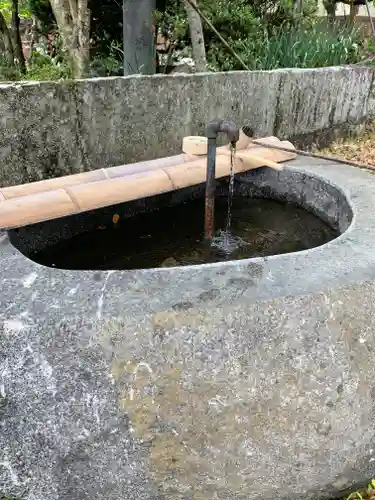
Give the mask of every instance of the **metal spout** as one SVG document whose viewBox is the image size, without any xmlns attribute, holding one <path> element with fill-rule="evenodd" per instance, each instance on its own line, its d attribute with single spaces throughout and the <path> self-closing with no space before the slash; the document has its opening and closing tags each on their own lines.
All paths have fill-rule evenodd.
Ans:
<svg viewBox="0 0 375 500">
<path fill-rule="evenodd" d="M 219 133 L 225 133 L 232 144 L 234 146 L 239 139 L 239 130 L 233 122 L 225 120 L 214 120 L 207 125 L 206 134 L 208 140 L 207 159 L 207 175 L 206 182 L 205 205 L 205 213 L 204 236 L 206 243 L 210 246 L 213 238 L 214 230 L 214 213 L 216 180 L 215 176 L 216 166 L 216 157 L 217 137 Z"/>
</svg>

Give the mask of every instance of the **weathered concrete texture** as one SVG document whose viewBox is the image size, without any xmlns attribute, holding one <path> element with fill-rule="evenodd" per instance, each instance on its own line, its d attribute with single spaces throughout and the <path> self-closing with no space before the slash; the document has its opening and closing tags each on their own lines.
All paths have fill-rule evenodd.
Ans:
<svg viewBox="0 0 375 500">
<path fill-rule="evenodd" d="M 134 500 L 256 500 L 330 497 L 375 474 L 375 420 L 374 416 L 375 366 L 372 358 L 375 347 L 373 306 L 375 299 L 375 176 L 353 168 L 332 164 L 319 165 L 312 160 L 307 165 L 296 161 L 296 168 L 324 178 L 346 194 L 355 216 L 344 234 L 326 245 L 299 253 L 194 267 L 123 272 L 73 272 L 41 267 L 21 255 L 3 235 L 0 250 L 0 468 L 0 495 L 31 500 Z"/>
<path fill-rule="evenodd" d="M 229 117 L 238 123 L 251 125 L 257 134 L 284 137 L 313 134 L 323 130 L 342 126 L 350 122 L 359 123 L 375 115 L 375 101 L 373 85 L 374 72 L 373 68 L 349 67 L 303 70 L 298 69 L 256 72 L 237 72 L 163 76 L 139 76 L 123 78 L 108 78 L 71 82 L 0 85 L 0 185 L 14 184 L 58 175 L 170 155 L 181 151 L 182 138 L 186 135 L 202 134 L 208 121 L 218 117 Z"/>
</svg>

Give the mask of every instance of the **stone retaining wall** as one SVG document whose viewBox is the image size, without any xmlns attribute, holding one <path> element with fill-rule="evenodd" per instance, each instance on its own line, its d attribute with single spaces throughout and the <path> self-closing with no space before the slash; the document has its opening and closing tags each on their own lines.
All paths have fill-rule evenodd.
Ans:
<svg viewBox="0 0 375 500">
<path fill-rule="evenodd" d="M 114 77 L 76 81 L 0 84 L 0 185 L 15 184 L 92 169 L 111 166 L 170 155 L 180 152 L 183 135 L 204 134 L 205 125 L 211 118 L 226 117 L 234 120 L 239 124 L 250 124 L 257 134 L 292 138 L 311 135 L 365 121 L 375 115 L 374 70 L 366 67 L 337 67 L 317 69 L 301 69 L 247 72 L 207 73 L 191 75 Z"/>
</svg>

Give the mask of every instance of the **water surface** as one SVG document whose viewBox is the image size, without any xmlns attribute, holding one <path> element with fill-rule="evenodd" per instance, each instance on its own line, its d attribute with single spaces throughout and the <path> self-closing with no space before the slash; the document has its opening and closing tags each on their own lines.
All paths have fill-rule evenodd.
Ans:
<svg viewBox="0 0 375 500">
<path fill-rule="evenodd" d="M 318 217 L 292 204 L 279 202 L 274 200 L 246 198 L 233 196 L 230 207 L 231 219 L 228 233 L 228 197 L 217 197 L 215 205 L 215 223 L 216 233 L 212 250 L 208 252 L 203 243 L 204 203 L 203 199 L 189 201 L 177 206 L 164 208 L 151 213 L 138 215 L 130 219 L 121 220 L 115 225 L 79 235 L 69 240 L 62 241 L 31 257 L 35 261 L 48 266 L 66 269 L 133 269 L 190 265 L 279 254 L 298 251 L 321 245 L 335 238 L 338 234 Z"/>
</svg>

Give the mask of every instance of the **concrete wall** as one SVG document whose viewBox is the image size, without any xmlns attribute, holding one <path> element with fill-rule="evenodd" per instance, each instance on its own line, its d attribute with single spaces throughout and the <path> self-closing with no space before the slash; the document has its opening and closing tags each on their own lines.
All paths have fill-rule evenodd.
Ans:
<svg viewBox="0 0 375 500">
<path fill-rule="evenodd" d="M 342 3 L 338 3 L 336 9 L 336 15 L 339 16 L 344 16 L 349 17 L 350 10 L 350 6 Z M 323 2 L 324 1 L 320 0 L 318 2 L 318 15 L 322 16 L 322 17 L 327 15 L 326 11 L 324 7 Z M 368 17 L 366 6 L 360 6 L 359 8 L 358 15 L 360 16 L 364 16 Z M 375 15 L 375 9 L 372 3 L 372 1 L 369 5 L 370 9 L 370 13 L 373 18 Z"/>
<path fill-rule="evenodd" d="M 273 134 L 283 137 L 310 134 L 363 121 L 375 115 L 374 70 L 370 68 L 350 67 L 338 67 L 321 69 L 215 73 L 184 75 L 93 79 L 84 81 L 10 84 L 0 85 L 0 185 L 15 184 L 49 177 L 180 153 L 183 135 L 204 134 L 205 124 L 214 117 L 228 117 L 240 124 L 250 124 L 258 134 Z"/>
</svg>

